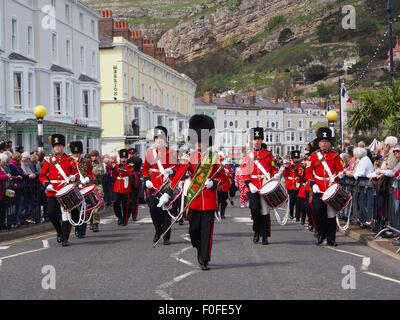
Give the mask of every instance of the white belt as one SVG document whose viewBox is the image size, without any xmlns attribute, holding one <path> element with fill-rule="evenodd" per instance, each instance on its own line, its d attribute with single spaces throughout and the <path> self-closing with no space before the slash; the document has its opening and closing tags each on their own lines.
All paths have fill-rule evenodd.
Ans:
<svg viewBox="0 0 400 320">
<path fill-rule="evenodd" d="M 290 180 L 296 180 L 296 178 L 290 177 L 287 178 Z"/>
<path fill-rule="evenodd" d="M 319 177 L 318 175 L 314 174 L 315 175 L 313 176 L 319 180 L 325 181 L 329 181 L 331 179 L 328 177 Z"/>
<path fill-rule="evenodd" d="M 50 180 L 50 183 L 60 184 L 64 182 L 64 180 Z"/>
<path fill-rule="evenodd" d="M 159 169 L 156 169 L 150 168 L 150 172 L 160 172 Z"/>
<path fill-rule="evenodd" d="M 254 179 L 262 179 L 267 177 L 264 175 L 251 175 L 250 177 Z"/>
</svg>

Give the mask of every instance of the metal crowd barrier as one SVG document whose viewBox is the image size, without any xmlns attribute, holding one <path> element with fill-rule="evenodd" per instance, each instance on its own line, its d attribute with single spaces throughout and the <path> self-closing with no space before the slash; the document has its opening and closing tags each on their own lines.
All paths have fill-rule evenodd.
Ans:
<svg viewBox="0 0 400 320">
<path fill-rule="evenodd" d="M 44 222 L 45 218 L 48 216 L 47 211 L 47 203 L 44 189 L 37 178 L 35 179 L 22 180 L 12 179 L 8 180 L 3 184 L 4 198 L 3 203 L 5 207 L 5 219 L 4 224 L 7 226 L 15 225 L 24 221 L 30 220 L 36 223 Z"/>
<path fill-rule="evenodd" d="M 379 193 L 376 188 L 376 179 L 374 179 L 370 182 L 368 178 L 361 177 L 357 179 L 346 177 L 340 180 L 341 186 L 351 193 L 352 197 L 353 197 L 352 206 L 347 208 L 342 214 L 342 217 L 346 217 L 351 213 L 351 220 L 355 223 L 362 225 L 369 223 L 370 228 L 377 233 L 375 239 L 385 232 L 390 230 L 400 235 L 400 209 L 399 211 L 400 200 L 396 200 L 396 189 L 400 189 L 400 182 L 396 179 L 392 178 L 390 181 L 390 185 L 389 192 Z"/>
</svg>

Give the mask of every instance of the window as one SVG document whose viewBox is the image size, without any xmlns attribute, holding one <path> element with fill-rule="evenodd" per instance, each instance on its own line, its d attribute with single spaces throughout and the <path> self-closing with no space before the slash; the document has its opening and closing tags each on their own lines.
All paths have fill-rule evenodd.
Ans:
<svg viewBox="0 0 400 320">
<path fill-rule="evenodd" d="M 302 128 L 303 122 L 304 121 L 300 120 L 299 121 L 298 127 L 301 128 Z"/>
<path fill-rule="evenodd" d="M 89 92 L 85 90 L 84 92 L 83 90 L 83 115 L 85 118 L 89 118 Z"/>
<path fill-rule="evenodd" d="M 158 91 L 156 87 L 154 95 L 154 104 L 157 105 L 158 105 Z"/>
<path fill-rule="evenodd" d="M 97 68 L 96 57 L 96 53 L 94 50 L 92 53 L 92 73 L 93 77 L 97 78 Z"/>
<path fill-rule="evenodd" d="M 97 91 L 95 90 L 93 90 L 93 118 L 96 119 L 97 115 Z"/>
<path fill-rule="evenodd" d="M 246 128 L 250 128 L 250 121 L 246 121 Z"/>
<path fill-rule="evenodd" d="M 157 125 L 161 126 L 162 125 L 163 125 L 162 117 L 163 118 L 162 116 L 157 116 Z"/>
<path fill-rule="evenodd" d="M 70 83 L 66 83 L 65 99 L 66 115 L 69 115 L 71 106 L 71 87 Z"/>
<path fill-rule="evenodd" d="M 12 18 L 12 36 L 11 34 L 12 40 L 12 50 L 17 51 L 17 22 L 16 18 Z"/>
<path fill-rule="evenodd" d="M 295 132 L 291 132 L 291 141 L 295 141 Z"/>
<path fill-rule="evenodd" d="M 280 128 L 279 127 L 279 122 L 276 122 L 276 129 Z"/>
<path fill-rule="evenodd" d="M 34 74 L 30 73 L 28 75 L 28 106 L 29 110 L 33 110 L 34 106 L 33 95 L 33 75 Z"/>
<path fill-rule="evenodd" d="M 15 72 L 14 75 L 14 108 L 18 109 L 22 109 L 22 73 L 18 72 Z"/>
<path fill-rule="evenodd" d="M 124 94 L 128 94 L 128 82 L 127 75 L 125 72 L 123 76 L 124 88 Z"/>
<path fill-rule="evenodd" d="M 149 86 L 149 102 L 152 103 L 152 88 L 153 87 Z"/>
<path fill-rule="evenodd" d="M 227 120 L 224 120 L 224 128 L 227 128 Z"/>
<path fill-rule="evenodd" d="M 84 18 L 83 13 L 80 13 L 79 16 L 79 22 L 81 30 L 83 30 L 84 26 Z"/>
<path fill-rule="evenodd" d="M 61 84 L 59 83 L 54 83 L 54 93 L 53 91 L 54 99 L 53 101 L 54 105 L 54 114 L 56 115 L 60 115 L 61 113 Z"/>
<path fill-rule="evenodd" d="M 135 94 L 134 78 L 135 77 L 131 77 L 131 81 L 130 79 L 131 83 L 131 96 L 134 96 Z"/>
<path fill-rule="evenodd" d="M 33 30 L 32 26 L 28 26 L 27 41 L 28 50 L 27 50 L 29 58 L 33 56 Z"/>
<path fill-rule="evenodd" d="M 269 121 L 267 121 L 266 126 L 268 129 L 269 127 Z"/>
<path fill-rule="evenodd" d="M 259 127 L 259 121 L 256 122 L 256 127 Z"/>
<path fill-rule="evenodd" d="M 144 84 L 142 83 L 141 87 L 142 99 L 145 100 L 145 93 Z"/>
<path fill-rule="evenodd" d="M 70 22 L 70 8 L 69 4 L 65 4 L 65 17 L 67 22 Z"/>
<path fill-rule="evenodd" d="M 238 128 L 238 121 L 236 119 L 235 124 L 235 128 Z"/>
<path fill-rule="evenodd" d="M 289 118 L 287 122 L 287 127 L 290 128 L 291 128 L 291 121 Z"/>
<path fill-rule="evenodd" d="M 309 128 L 311 128 L 313 124 L 312 121 L 309 121 Z"/>
<path fill-rule="evenodd" d="M 68 38 L 68 40 L 66 40 L 66 54 L 67 64 L 70 68 L 72 60 L 71 59 L 71 42 Z"/>
<path fill-rule="evenodd" d="M 85 50 L 83 46 L 81 46 L 80 51 L 80 57 L 81 69 L 81 73 L 85 73 Z"/>
<path fill-rule="evenodd" d="M 95 21 L 93 20 L 91 20 L 91 33 L 94 38 L 95 35 Z"/>
<path fill-rule="evenodd" d="M 56 0 L 51 0 L 51 5 L 54 9 L 55 11 L 56 7 Z"/>
<path fill-rule="evenodd" d="M 58 59 L 57 54 L 57 37 L 56 33 L 52 33 L 52 54 L 53 62 L 57 62 Z"/>
<path fill-rule="evenodd" d="M 302 142 L 303 140 L 303 132 L 300 131 L 299 134 L 299 141 Z"/>
</svg>

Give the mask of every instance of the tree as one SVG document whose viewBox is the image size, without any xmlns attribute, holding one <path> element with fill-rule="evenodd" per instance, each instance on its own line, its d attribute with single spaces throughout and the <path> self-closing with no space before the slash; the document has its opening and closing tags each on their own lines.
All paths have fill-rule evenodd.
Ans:
<svg viewBox="0 0 400 320">
<path fill-rule="evenodd" d="M 324 97 L 328 96 L 330 92 L 329 93 L 329 88 L 322 84 L 319 84 L 317 87 L 317 92 L 319 97 Z"/>
<path fill-rule="evenodd" d="M 327 68 L 325 66 L 321 65 L 314 65 L 309 68 L 305 71 L 306 80 L 313 83 L 320 80 L 324 79 L 328 74 Z"/>
</svg>

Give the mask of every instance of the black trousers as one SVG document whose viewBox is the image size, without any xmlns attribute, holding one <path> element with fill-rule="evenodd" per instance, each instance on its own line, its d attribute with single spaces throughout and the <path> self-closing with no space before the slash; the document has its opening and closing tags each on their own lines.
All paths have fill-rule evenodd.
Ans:
<svg viewBox="0 0 400 320">
<path fill-rule="evenodd" d="M 133 190 L 130 195 L 130 210 L 132 215 L 132 219 L 136 219 L 137 218 L 139 201 L 139 189 L 133 189 Z"/>
<path fill-rule="evenodd" d="M 336 218 L 328 218 L 327 213 L 327 206 L 321 199 L 323 193 L 318 193 L 313 195 L 312 208 L 313 216 L 315 221 L 316 229 L 319 235 L 327 238 L 328 241 L 335 241 L 336 235 Z"/>
<path fill-rule="evenodd" d="M 150 213 L 156 233 L 160 236 L 167 230 L 171 223 L 171 217 L 168 213 L 167 211 L 166 211 L 161 208 L 157 207 L 159 200 L 155 197 L 154 196 L 152 191 L 149 192 L 148 206 L 149 204 Z M 169 240 L 171 236 L 171 228 L 166 234 L 164 237 L 164 240 Z"/>
<path fill-rule="evenodd" d="M 257 233 L 262 237 L 271 237 L 271 224 L 270 215 L 262 215 L 262 210 L 261 201 L 261 197 L 259 193 L 249 193 L 249 205 L 253 222 L 253 231 Z"/>
<path fill-rule="evenodd" d="M 296 206 L 296 219 L 300 219 L 300 214 L 299 209 L 297 206 L 297 200 L 299 191 L 297 190 L 287 190 L 288 192 L 289 198 L 290 216 L 292 219 L 294 216 L 294 210 Z"/>
<path fill-rule="evenodd" d="M 48 209 L 48 213 L 49 219 L 55 228 L 58 236 L 62 237 L 61 238 L 63 242 L 69 239 L 69 235 L 71 230 L 71 226 L 69 221 L 62 221 L 61 214 L 61 208 L 59 203 L 55 197 L 48 197 L 47 199 Z M 71 216 L 74 221 L 78 221 L 79 213 L 77 209 L 71 211 Z"/>
<path fill-rule="evenodd" d="M 208 210 L 202 211 L 190 209 L 188 214 L 189 224 L 189 232 L 191 240 L 192 246 L 197 249 L 197 253 L 200 258 L 205 262 L 209 262 L 211 259 L 212 242 L 214 225 L 215 214 L 215 210 Z"/>
<path fill-rule="evenodd" d="M 117 217 L 121 222 L 126 223 L 127 223 L 129 218 L 130 212 L 130 193 L 116 193 L 116 200 L 113 204 L 114 212 Z"/>
<path fill-rule="evenodd" d="M 227 202 L 228 196 L 228 191 L 226 191 L 218 190 L 217 194 L 218 200 L 218 210 L 220 213 L 221 217 L 224 217 L 225 215 L 225 210 L 228 204 Z"/>
</svg>

